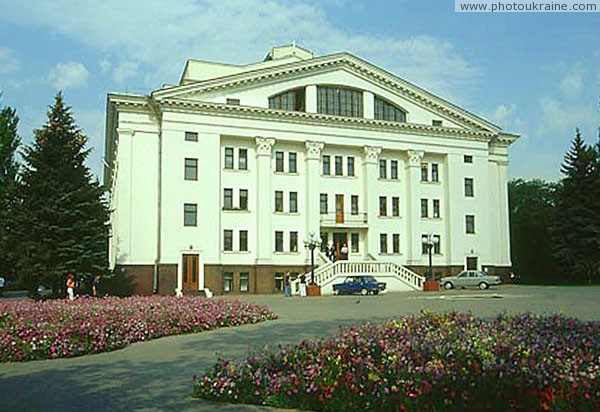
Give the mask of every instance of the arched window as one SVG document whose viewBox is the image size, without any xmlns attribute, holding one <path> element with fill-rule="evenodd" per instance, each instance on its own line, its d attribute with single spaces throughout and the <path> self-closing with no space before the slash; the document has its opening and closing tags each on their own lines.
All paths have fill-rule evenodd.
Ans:
<svg viewBox="0 0 600 412">
<path fill-rule="evenodd" d="M 362 91 L 348 88 L 333 86 L 318 86 L 317 91 L 317 113 L 350 117 L 363 117 L 363 104 Z"/>
<path fill-rule="evenodd" d="M 383 99 L 378 96 L 375 96 L 375 100 L 374 115 L 376 120 L 382 120 L 398 122 L 406 122 L 406 112 L 401 109 L 395 105 Z"/>
<path fill-rule="evenodd" d="M 279 94 L 269 97 L 269 108 L 272 109 L 284 110 L 293 111 L 305 111 L 305 88 L 299 88 L 297 89 L 289 90 Z"/>
</svg>

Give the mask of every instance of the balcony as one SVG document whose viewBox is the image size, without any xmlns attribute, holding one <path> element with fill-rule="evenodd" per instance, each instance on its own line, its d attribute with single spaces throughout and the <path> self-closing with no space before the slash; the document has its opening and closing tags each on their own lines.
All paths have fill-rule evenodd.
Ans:
<svg viewBox="0 0 600 412">
<path fill-rule="evenodd" d="M 328 213 L 326 214 L 320 214 L 320 226 L 323 227 L 351 228 L 367 228 L 367 213 L 359 213 L 355 214 L 347 213 Z"/>
</svg>

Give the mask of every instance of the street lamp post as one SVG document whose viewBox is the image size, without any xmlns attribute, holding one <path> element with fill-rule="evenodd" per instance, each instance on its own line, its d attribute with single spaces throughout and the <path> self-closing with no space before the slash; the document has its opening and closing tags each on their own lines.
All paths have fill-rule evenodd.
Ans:
<svg viewBox="0 0 600 412">
<path fill-rule="evenodd" d="M 311 284 L 314 284 L 314 249 L 321 245 L 322 239 L 317 236 L 315 232 L 311 231 L 308 237 L 304 242 L 305 248 L 309 249 L 311 253 Z"/>
<path fill-rule="evenodd" d="M 422 236 L 422 241 L 427 247 L 428 255 L 429 269 L 427 279 L 430 280 L 434 280 L 432 269 L 432 250 L 437 243 L 439 243 L 439 238 L 430 233 L 429 233 Z"/>
</svg>

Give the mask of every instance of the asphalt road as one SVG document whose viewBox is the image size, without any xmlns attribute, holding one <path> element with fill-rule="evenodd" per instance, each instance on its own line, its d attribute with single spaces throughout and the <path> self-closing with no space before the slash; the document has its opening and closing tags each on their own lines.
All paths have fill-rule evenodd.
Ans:
<svg viewBox="0 0 600 412">
<path fill-rule="evenodd" d="M 167 337 L 149 342 L 137 343 L 119 351 L 75 358 L 12 364 L 0 364 L 0 411 L 129 411 L 134 410 L 157 411 L 171 410 L 184 411 L 256 411 L 273 409 L 239 405 L 223 405 L 189 398 L 192 379 L 213 365 L 219 354 L 226 357 L 242 357 L 252 348 L 276 348 L 278 344 L 294 343 L 302 339 L 333 334 L 341 325 L 383 320 L 406 314 L 417 313 L 424 309 L 433 312 L 451 311 L 468 312 L 485 317 L 503 313 L 511 314 L 529 312 L 541 314 L 559 313 L 584 320 L 600 321 L 600 287 L 540 287 L 505 285 L 485 291 L 473 290 L 458 290 L 430 293 L 417 292 L 393 293 L 376 296 L 336 296 L 313 298 L 286 298 L 282 296 L 244 296 L 244 300 L 267 305 L 281 317 L 275 321 L 180 336 Z"/>
</svg>

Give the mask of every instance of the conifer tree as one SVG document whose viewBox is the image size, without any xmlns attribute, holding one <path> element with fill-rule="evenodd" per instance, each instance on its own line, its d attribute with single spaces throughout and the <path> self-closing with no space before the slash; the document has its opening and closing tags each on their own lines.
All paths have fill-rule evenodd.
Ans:
<svg viewBox="0 0 600 412">
<path fill-rule="evenodd" d="M 65 106 L 62 94 L 58 92 L 53 106 L 48 110 L 48 122 L 35 132 L 35 141 L 24 150 L 24 165 L 22 194 L 23 204 L 20 219 L 20 234 L 24 251 L 22 265 L 25 280 L 32 294 L 36 294 L 36 285 L 41 282 L 51 285 L 54 292 L 64 289 L 65 276 L 69 271 L 80 278 L 88 279 L 96 273 L 103 273 L 107 267 L 108 220 L 109 213 L 103 189 L 93 177 L 85 162 L 91 150 L 85 148 L 87 138 L 76 124 L 69 107 Z"/>
<path fill-rule="evenodd" d="M 598 210 L 599 185 L 600 171 L 598 170 L 599 154 L 597 148 L 586 145 L 578 128 L 570 149 L 566 154 L 561 169 L 563 176 L 558 188 L 555 218 L 553 228 L 554 254 L 572 280 L 597 281 L 600 274 L 600 214 Z"/>
<path fill-rule="evenodd" d="M 20 139 L 17 131 L 18 121 L 18 117 L 15 109 L 8 107 L 0 108 L 0 276 L 9 279 L 13 279 L 16 271 L 16 256 L 15 221 L 14 217 L 15 213 L 18 208 L 18 199 L 17 195 L 18 183 L 17 179 L 19 167 L 16 159 L 17 151 L 20 145 Z"/>
</svg>

